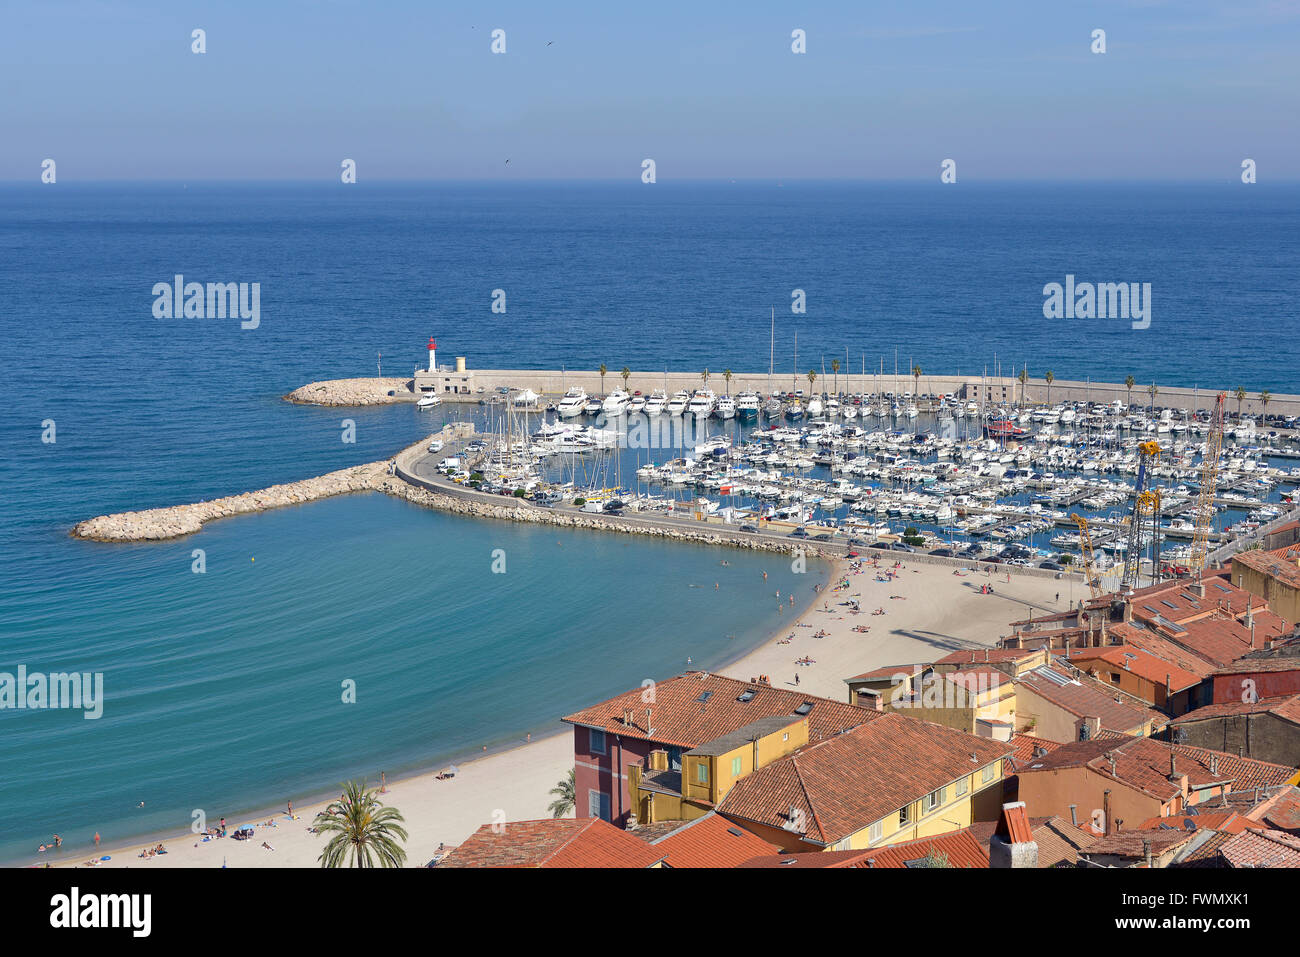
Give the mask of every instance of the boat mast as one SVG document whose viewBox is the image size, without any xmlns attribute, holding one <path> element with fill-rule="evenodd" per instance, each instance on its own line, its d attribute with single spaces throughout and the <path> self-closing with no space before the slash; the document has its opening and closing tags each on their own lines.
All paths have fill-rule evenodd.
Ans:
<svg viewBox="0 0 1300 957">
<path fill-rule="evenodd" d="M 774 366 L 774 305 L 772 311 L 771 323 L 769 373 L 767 385 L 769 397 L 772 395 L 772 378 Z"/>
<path fill-rule="evenodd" d="M 797 385 L 798 375 L 797 364 L 797 330 L 794 337 L 794 355 L 792 373 L 792 392 L 798 392 Z"/>
</svg>

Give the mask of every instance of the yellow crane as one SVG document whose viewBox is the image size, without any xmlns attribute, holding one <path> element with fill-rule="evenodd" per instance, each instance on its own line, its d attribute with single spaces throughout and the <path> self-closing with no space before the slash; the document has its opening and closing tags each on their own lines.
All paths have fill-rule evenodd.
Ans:
<svg viewBox="0 0 1300 957">
<path fill-rule="evenodd" d="M 1120 585 L 1120 593 L 1126 596 L 1131 594 L 1139 576 L 1142 545 L 1141 531 L 1144 516 L 1153 516 L 1153 526 L 1158 529 L 1160 510 L 1160 495 L 1158 490 L 1145 488 L 1149 470 L 1160 455 L 1160 447 L 1157 441 L 1143 441 L 1138 446 L 1139 461 L 1135 490 L 1135 499 L 1127 530 L 1124 558 L 1124 569 Z M 1159 559 L 1157 555 L 1153 564 L 1158 565 Z"/>
<path fill-rule="evenodd" d="M 1082 516 L 1073 512 L 1070 517 L 1078 525 L 1080 548 L 1084 569 L 1085 579 L 1090 589 L 1091 597 L 1095 599 L 1101 597 L 1104 593 L 1100 581 L 1099 575 L 1095 568 L 1093 549 L 1087 520 Z"/>
<path fill-rule="evenodd" d="M 1199 580 L 1207 562 L 1210 534 L 1212 533 L 1219 468 L 1219 461 L 1223 440 L 1224 408 L 1225 392 L 1217 395 L 1201 464 L 1200 485 L 1196 508 L 1195 526 L 1189 568 L 1192 578 Z"/>
</svg>

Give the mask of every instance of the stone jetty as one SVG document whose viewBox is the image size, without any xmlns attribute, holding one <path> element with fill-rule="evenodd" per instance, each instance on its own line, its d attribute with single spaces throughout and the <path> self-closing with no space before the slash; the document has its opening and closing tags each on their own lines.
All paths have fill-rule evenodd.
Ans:
<svg viewBox="0 0 1300 957">
<path fill-rule="evenodd" d="M 283 396 L 285 400 L 298 404 L 307 404 L 329 406 L 364 406 L 410 402 L 418 398 L 411 378 L 371 377 L 327 380 L 308 383 Z"/>
<path fill-rule="evenodd" d="M 335 471 L 321 476 L 203 502 L 99 516 L 76 524 L 71 532 L 72 537 L 99 542 L 146 542 L 173 539 L 196 533 L 209 521 L 314 501 L 336 495 L 370 491 L 381 492 L 421 506 L 478 519 L 491 519 L 638 535 L 708 545 L 723 545 L 784 554 L 800 551 L 809 558 L 833 558 L 838 553 L 807 543 L 798 544 L 744 535 L 732 530 L 701 525 L 665 525 L 635 518 L 556 510 L 509 498 L 496 498 L 450 486 L 447 491 L 429 488 L 402 478 L 403 466 L 425 451 L 428 442 L 427 437 L 401 451 L 395 458 Z M 448 441 L 464 437 L 455 424 L 447 426 L 439 435 Z"/>
<path fill-rule="evenodd" d="M 225 517 L 304 503 L 341 494 L 372 490 L 389 468 L 389 462 L 383 461 L 339 470 L 309 479 L 272 486 L 261 490 L 195 503 L 100 516 L 78 523 L 70 533 L 76 538 L 109 542 L 158 541 L 180 537 L 199 531 L 206 522 Z"/>
</svg>

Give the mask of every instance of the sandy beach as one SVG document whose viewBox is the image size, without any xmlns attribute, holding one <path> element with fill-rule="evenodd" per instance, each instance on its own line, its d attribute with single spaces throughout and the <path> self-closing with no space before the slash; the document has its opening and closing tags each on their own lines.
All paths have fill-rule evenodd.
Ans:
<svg viewBox="0 0 1300 957">
<path fill-rule="evenodd" d="M 933 661 L 956 649 L 993 646 L 1012 620 L 1065 609 L 1070 599 L 1068 583 L 1043 576 L 996 572 L 922 563 L 894 565 L 895 555 L 865 556 L 863 565 L 852 572 L 848 561 L 837 562 L 830 583 L 800 617 L 780 621 L 773 594 L 773 617 L 779 621 L 768 641 L 721 671 L 742 680 L 766 674 L 777 687 L 800 687 L 813 695 L 846 700 L 845 678 L 885 665 Z M 433 857 L 440 843 L 455 846 L 480 826 L 496 819 L 519 820 L 548 817 L 549 792 L 572 766 L 572 737 L 566 729 L 516 748 L 460 763 L 456 777 L 438 781 L 436 770 L 389 783 L 384 802 L 399 809 L 406 818 L 408 866 L 421 866 Z M 205 841 L 189 833 L 162 839 L 168 853 L 147 860 L 137 857 L 145 843 L 100 849 L 95 856 L 110 855 L 106 867 L 315 867 L 324 840 L 307 829 L 323 803 L 294 807 L 295 820 L 284 811 L 227 816 L 230 828 L 255 822 L 255 838 L 244 842 L 227 839 Z M 87 851 L 72 859 L 65 850 L 56 866 L 80 866 L 92 857 Z M 844 604 L 856 598 L 861 610 L 856 615 Z M 980 585 L 993 583 L 995 594 L 980 594 Z M 815 663 L 798 666 L 795 661 L 806 656 Z M 847 588 L 834 587 L 847 578 Z"/>
</svg>

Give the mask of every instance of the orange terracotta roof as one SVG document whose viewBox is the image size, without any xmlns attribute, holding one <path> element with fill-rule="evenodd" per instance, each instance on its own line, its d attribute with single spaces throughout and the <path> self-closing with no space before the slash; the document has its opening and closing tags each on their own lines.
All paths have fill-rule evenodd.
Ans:
<svg viewBox="0 0 1300 957">
<path fill-rule="evenodd" d="M 866 868 L 899 868 L 916 866 L 915 862 L 931 855 L 946 857 L 950 868 L 989 868 L 989 852 L 967 829 L 952 833 L 943 834 L 902 843 L 886 845 L 872 850 L 865 863 Z"/>
<path fill-rule="evenodd" d="M 1233 675 L 1255 673 L 1281 673 L 1291 671 L 1300 670 L 1300 656 L 1276 656 L 1272 657 L 1243 657 L 1229 664 L 1217 669 L 1214 673 L 1218 675 Z"/>
<path fill-rule="evenodd" d="M 745 868 L 824 867 L 846 867 L 884 869 L 916 867 L 929 856 L 944 857 L 951 868 L 989 868 L 988 850 L 966 829 L 954 832 L 902 843 L 861 850 L 800 852 L 757 857 L 740 865 Z"/>
<path fill-rule="evenodd" d="M 883 666 L 862 674 L 844 679 L 845 683 L 890 679 L 897 675 L 901 675 L 911 678 L 918 673 L 915 669 L 920 669 L 921 673 L 930 668 L 928 664 L 919 663 L 915 664 L 900 664 Z"/>
<path fill-rule="evenodd" d="M 1183 625 L 1185 634 L 1173 637 L 1176 642 L 1189 648 L 1202 657 L 1221 667 L 1228 665 L 1244 655 L 1262 647 L 1265 640 L 1265 631 L 1261 614 L 1255 613 L 1256 627 L 1253 639 L 1250 627 L 1234 618 L 1217 615 Z"/>
<path fill-rule="evenodd" d="M 1212 812 L 1199 811 L 1199 813 L 1152 817 L 1138 825 L 1134 830 L 1214 830 L 1232 834 L 1239 833 L 1251 827 L 1262 827 L 1232 810 Z M 1185 823 L 1190 821 L 1193 826 L 1189 829 Z"/>
<path fill-rule="evenodd" d="M 564 722 L 600 729 L 610 734 L 690 749 L 724 736 L 761 718 L 795 714 L 796 709 L 807 704 L 811 740 L 819 740 L 880 717 L 880 712 L 854 705 L 713 674 L 690 672 L 655 684 L 654 688 L 637 688 L 564 717 Z M 631 718 L 625 725 L 625 712 Z"/>
<path fill-rule="evenodd" d="M 1015 749 L 1013 756 L 1013 760 L 1016 766 L 1021 766 L 1040 756 L 1040 753 L 1049 753 L 1061 747 L 1060 743 L 1022 733 L 1014 733 L 1010 742 Z"/>
<path fill-rule="evenodd" d="M 1041 655 L 1040 649 L 1014 648 L 984 648 L 982 649 L 969 649 L 953 652 L 935 661 L 936 665 L 992 664 L 1018 661 L 1022 659 Z"/>
<path fill-rule="evenodd" d="M 845 851 L 812 851 L 758 856 L 737 866 L 743 868 L 833 868 L 864 867 L 866 859 L 873 853 L 869 850 L 849 850 Z"/>
<path fill-rule="evenodd" d="M 1098 717 L 1104 729 L 1120 732 L 1128 732 L 1140 729 L 1149 722 L 1160 728 L 1167 722 L 1167 717 L 1117 689 L 1105 685 L 1088 675 L 1077 675 L 1060 665 L 1032 669 L 1016 679 L 1018 689 L 1025 688 L 1076 717 Z M 1052 680 L 1046 675 L 1049 671 L 1064 679 L 1064 683 Z"/>
<path fill-rule="evenodd" d="M 764 840 L 714 812 L 710 813 L 654 841 L 653 845 L 664 856 L 666 866 L 673 868 L 734 867 L 755 857 L 779 853 L 779 847 Z"/>
<path fill-rule="evenodd" d="M 1114 671 L 1128 672 L 1146 680 L 1162 686 L 1168 685 L 1175 693 L 1200 684 L 1204 676 L 1185 669 L 1134 645 L 1112 645 L 1103 647 L 1071 650 L 1068 655 L 1069 660 L 1078 667 L 1086 669 L 1088 663 L 1100 661 L 1114 667 L 1101 669 L 1107 672 Z"/>
<path fill-rule="evenodd" d="M 555 867 L 578 868 L 647 868 L 663 859 L 663 852 L 599 818 L 545 819 L 483 826 L 440 861 L 438 867 Z"/>
<path fill-rule="evenodd" d="M 1259 787 L 1272 787 L 1285 784 L 1296 775 L 1296 768 L 1209 749 L 1182 744 L 1165 745 L 1180 755 L 1180 768 L 1183 764 L 1182 758 L 1189 758 L 1205 770 L 1206 777 L 1226 777 L 1231 781 L 1234 791 Z M 1211 774 L 1209 770 L 1212 762 L 1219 768 L 1217 774 Z"/>
<path fill-rule="evenodd" d="M 1300 789 L 1290 787 L 1272 796 L 1248 812 L 1248 817 L 1266 826 L 1270 829 L 1288 832 L 1300 837 Z"/>
<path fill-rule="evenodd" d="M 1104 855 L 1112 855 L 1130 859 L 1139 859 L 1144 856 L 1148 842 L 1153 854 L 1158 855 L 1188 843 L 1195 837 L 1194 832 L 1178 830 L 1169 831 L 1163 830 L 1130 831 L 1126 830 L 1099 837 L 1096 842 L 1080 853 L 1090 857 Z"/>
<path fill-rule="evenodd" d="M 1171 772 L 1171 755 L 1177 755 L 1174 765 L 1180 777 L 1185 775 L 1192 789 L 1226 785 L 1238 790 L 1284 784 L 1296 773 L 1287 767 L 1216 751 L 1184 745 L 1171 745 L 1141 736 L 1118 740 L 1110 738 L 1067 744 L 1019 769 L 1020 775 L 1069 767 L 1085 767 L 1166 801 L 1181 794 L 1181 788 L 1168 778 Z"/>
<path fill-rule="evenodd" d="M 1243 702 L 1237 701 L 1206 705 L 1173 719 L 1170 724 L 1176 725 L 1242 715 L 1271 713 L 1291 723 L 1300 725 L 1300 693 L 1292 695 L 1266 698 L 1251 702 Z"/>
<path fill-rule="evenodd" d="M 728 817 L 789 830 L 814 843 L 831 844 L 855 833 L 920 798 L 1012 753 L 1012 746 L 892 712 L 844 733 L 798 750 L 737 781 L 717 810 Z"/>
<path fill-rule="evenodd" d="M 1117 638 L 1124 644 L 1135 646 L 1159 658 L 1177 665 L 1181 669 L 1202 678 L 1209 676 L 1216 670 L 1216 665 L 1192 651 L 1137 624 L 1125 623 L 1113 626 L 1108 630 L 1112 638 Z"/>
<path fill-rule="evenodd" d="M 1300 568 L 1296 556 L 1300 555 L 1300 546 L 1293 545 L 1270 551 L 1252 550 L 1233 555 L 1233 565 L 1239 564 L 1263 574 L 1269 578 L 1289 588 L 1300 589 Z"/>
<path fill-rule="evenodd" d="M 1282 831 L 1245 831 L 1219 847 L 1219 853 L 1229 866 L 1236 868 L 1300 868 L 1300 840 Z"/>
</svg>

